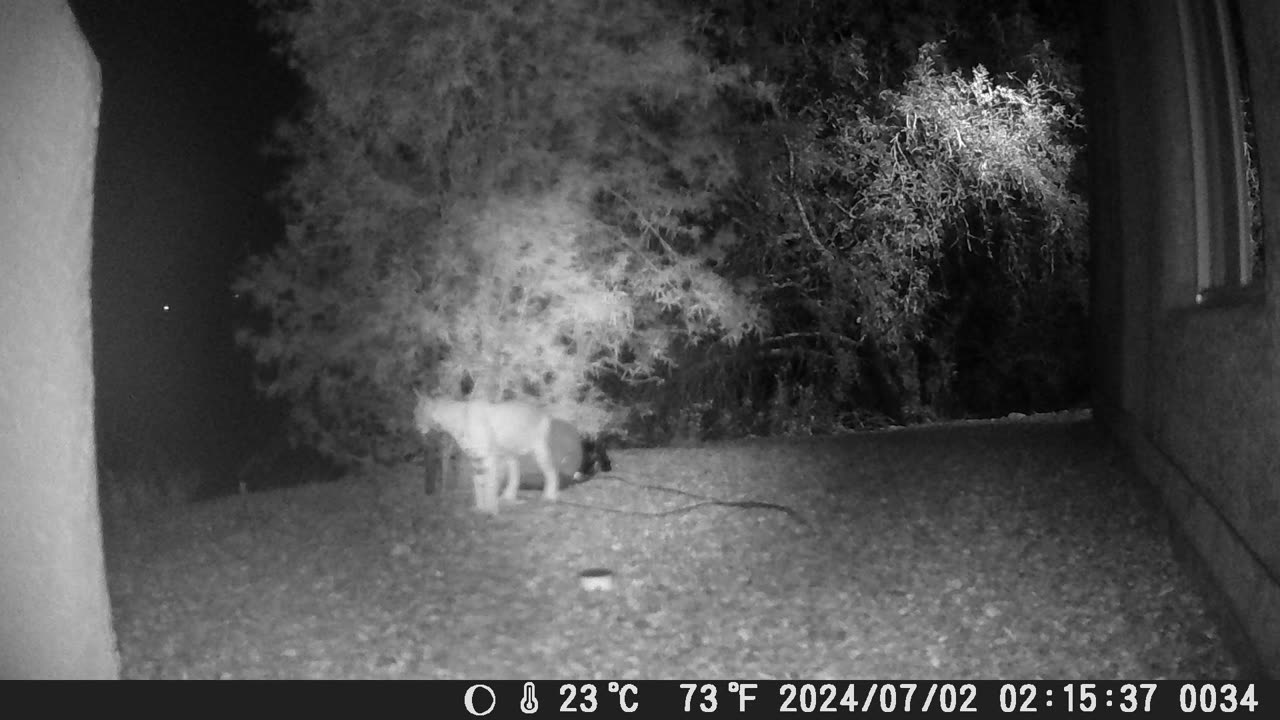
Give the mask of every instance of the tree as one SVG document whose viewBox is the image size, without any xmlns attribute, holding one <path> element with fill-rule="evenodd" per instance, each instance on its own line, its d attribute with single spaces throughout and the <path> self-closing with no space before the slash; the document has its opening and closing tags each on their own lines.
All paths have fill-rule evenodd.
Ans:
<svg viewBox="0 0 1280 720">
<path fill-rule="evenodd" d="M 794 4 L 705 2 L 713 21 L 703 33 L 715 56 L 766 68 L 779 88 L 778 114 L 754 127 L 753 156 L 729 210 L 741 242 L 732 271 L 760 280 L 762 304 L 770 308 L 775 334 L 756 348 L 752 367 L 769 363 L 781 375 L 777 383 L 816 387 L 836 405 L 870 403 L 897 419 L 971 410 L 989 412 L 1004 402 L 1042 406 L 1069 401 L 1082 382 L 1087 271 L 1086 206 L 1080 195 L 1083 167 L 1076 154 L 1083 137 L 1078 68 L 1063 60 L 1030 17 L 1017 11 L 1038 3 L 1006 2 L 1008 13 L 966 10 L 952 3 L 923 2 L 906 7 L 880 1 Z M 997 75 L 974 61 L 983 56 L 1005 68 Z M 901 64 L 907 46 L 915 53 L 915 66 Z"/>
<path fill-rule="evenodd" d="M 575 0 L 545 3 L 496 0 L 451 4 L 423 0 L 302 2 L 263 0 L 269 24 L 312 94 L 304 113 L 282 132 L 283 148 L 297 162 L 284 189 L 289 223 L 287 243 L 250 263 L 236 286 L 272 317 L 267 327 L 239 334 L 261 365 L 264 391 L 290 400 L 297 436 L 332 457 L 346 461 L 400 457 L 409 449 L 413 388 L 449 392 L 469 377 L 483 396 L 535 395 L 590 431 L 601 427 L 611 408 L 596 384 L 602 375 L 640 383 L 671 362 L 669 349 L 674 342 L 736 342 L 764 327 L 761 311 L 708 266 L 726 248 L 700 231 L 720 192 L 738 176 L 724 136 L 727 96 L 750 102 L 764 93 L 739 68 L 708 63 L 692 51 L 678 18 L 646 2 Z"/>
<path fill-rule="evenodd" d="M 1028 319 L 1025 312 L 1033 306 L 1044 310 L 1043 293 L 1076 305 L 1083 328 L 1086 281 L 1085 202 L 1070 188 L 1077 150 L 1063 135 L 1081 121 L 1040 78 L 998 83 L 980 66 L 969 73 L 936 71 L 932 46 L 925 47 L 905 86 L 882 92 L 871 101 L 852 98 L 815 105 L 808 133 L 789 145 L 784 168 L 774 174 L 774 189 L 790 200 L 801 246 L 808 256 L 792 279 L 822 299 L 819 326 L 826 335 L 838 334 L 889 358 L 889 368 L 908 408 L 920 408 L 931 398 L 951 391 L 959 339 L 974 332 L 975 308 L 984 318 L 1005 316 L 1013 322 L 985 339 L 999 339 Z M 922 352 L 933 367 L 921 376 Z"/>
</svg>

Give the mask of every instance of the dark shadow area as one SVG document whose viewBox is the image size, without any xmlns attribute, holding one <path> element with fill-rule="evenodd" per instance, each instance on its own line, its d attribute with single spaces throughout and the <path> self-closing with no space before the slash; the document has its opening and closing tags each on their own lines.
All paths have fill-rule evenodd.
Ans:
<svg viewBox="0 0 1280 720">
<path fill-rule="evenodd" d="M 70 3 L 102 69 L 103 85 L 95 191 L 93 269 L 93 311 L 97 433 L 101 463 L 114 479 L 141 472 L 186 476 L 180 494 L 202 496 L 234 491 L 245 472 L 260 474 L 268 456 L 276 463 L 286 407 L 264 400 L 253 388 L 252 357 L 234 344 L 235 326 L 250 320 L 250 309 L 230 292 L 231 275 L 251 254 L 269 249 L 283 237 L 283 222 L 266 195 L 283 179 L 281 165 L 260 153 L 276 122 L 298 99 L 301 87 L 257 30 L 258 14 L 248 3 L 236 1 L 78 0 Z M 272 480 L 268 485 L 301 483 L 300 474 L 319 473 L 318 459 L 302 452 L 277 468 L 291 479 Z"/>
</svg>

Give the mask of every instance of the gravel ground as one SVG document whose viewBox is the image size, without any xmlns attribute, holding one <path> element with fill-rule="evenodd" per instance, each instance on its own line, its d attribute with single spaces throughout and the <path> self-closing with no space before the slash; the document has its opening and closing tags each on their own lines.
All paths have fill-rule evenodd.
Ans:
<svg viewBox="0 0 1280 720">
<path fill-rule="evenodd" d="M 1154 492 L 1121 470 L 1087 416 L 1069 414 L 998 422 L 963 423 L 828 438 L 760 439 L 696 448 L 617 451 L 615 473 L 567 490 L 556 505 L 531 492 L 493 518 L 473 513 L 469 488 L 425 496 L 420 469 L 409 465 L 373 476 L 197 503 L 114 530 L 107 537 L 109 579 L 125 678 L 721 679 L 1234 679 L 1240 674 L 1170 547 Z M 753 500 L 787 505 L 804 519 L 769 508 L 708 506 L 662 515 L 697 501 L 634 484 L 651 483 L 726 500 Z M 579 586 L 579 572 L 599 566 L 616 573 L 613 590 L 588 592 Z"/>
</svg>

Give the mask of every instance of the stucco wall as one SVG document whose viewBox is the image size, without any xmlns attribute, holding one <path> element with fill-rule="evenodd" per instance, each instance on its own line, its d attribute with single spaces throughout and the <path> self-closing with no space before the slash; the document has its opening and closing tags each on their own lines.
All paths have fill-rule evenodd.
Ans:
<svg viewBox="0 0 1280 720">
<path fill-rule="evenodd" d="M 1262 177 L 1268 265 L 1264 296 L 1210 308 L 1194 304 L 1196 231 L 1188 100 L 1176 4 L 1165 0 L 1126 0 L 1101 4 L 1092 75 L 1092 157 L 1107 157 L 1094 177 L 1094 237 L 1095 333 L 1098 343 L 1096 399 L 1098 414 L 1133 452 L 1143 473 L 1159 484 L 1180 530 L 1198 553 L 1250 639 L 1262 670 L 1280 677 L 1280 433 L 1280 338 L 1276 293 L 1280 256 L 1275 218 L 1280 209 L 1280 83 L 1267 71 L 1252 73 L 1253 108 Z M 1280 63 L 1280 5 L 1266 0 L 1246 0 L 1240 4 L 1250 67 L 1271 68 Z"/>
<path fill-rule="evenodd" d="M 0 4 L 0 472 L 0 678 L 113 678 L 119 674 L 104 572 L 95 472 L 90 307 L 90 228 L 100 82 L 98 66 L 64 0 L 3 0 Z"/>
</svg>

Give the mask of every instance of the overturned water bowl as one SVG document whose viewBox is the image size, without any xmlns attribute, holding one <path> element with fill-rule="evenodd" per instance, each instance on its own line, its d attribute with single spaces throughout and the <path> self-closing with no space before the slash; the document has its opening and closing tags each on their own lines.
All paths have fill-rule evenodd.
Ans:
<svg viewBox="0 0 1280 720">
<path fill-rule="evenodd" d="M 612 570 L 605 568 L 592 568 L 582 571 L 579 575 L 580 585 L 586 592 L 592 592 L 599 591 L 604 592 L 611 591 L 614 587 L 614 574 Z"/>
</svg>

